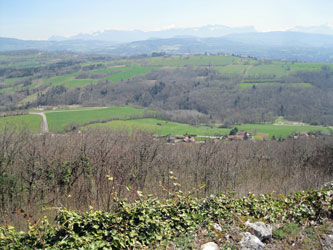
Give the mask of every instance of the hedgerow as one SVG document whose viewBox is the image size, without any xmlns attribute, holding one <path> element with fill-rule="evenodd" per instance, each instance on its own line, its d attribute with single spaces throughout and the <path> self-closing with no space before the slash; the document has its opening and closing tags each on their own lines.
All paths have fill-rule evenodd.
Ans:
<svg viewBox="0 0 333 250">
<path fill-rule="evenodd" d="M 157 245 L 164 241 L 170 241 L 185 234 L 197 232 L 199 228 L 208 228 L 217 221 L 224 227 L 236 222 L 241 223 L 248 219 L 265 221 L 267 223 L 291 223 L 315 225 L 319 224 L 325 219 L 333 215 L 333 188 L 327 190 L 317 190 L 301 191 L 287 196 L 271 194 L 255 195 L 251 193 L 244 197 L 237 197 L 232 193 L 223 194 L 208 197 L 204 199 L 198 199 L 182 193 L 181 191 L 174 193 L 172 198 L 164 200 L 157 199 L 151 196 L 145 196 L 138 191 L 139 199 L 131 204 L 125 199 L 114 198 L 116 206 L 110 212 L 95 210 L 91 207 L 89 211 L 77 211 L 65 209 L 59 209 L 58 214 L 55 219 L 56 224 L 52 226 L 45 217 L 39 224 L 30 225 L 28 231 L 17 232 L 13 226 L 0 226 L 0 249 L 128 249 L 143 249 L 153 245 Z"/>
</svg>

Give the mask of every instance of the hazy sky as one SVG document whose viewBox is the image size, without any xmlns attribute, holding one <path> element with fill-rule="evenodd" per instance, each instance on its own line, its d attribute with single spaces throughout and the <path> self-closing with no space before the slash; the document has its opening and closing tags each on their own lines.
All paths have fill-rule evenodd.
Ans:
<svg viewBox="0 0 333 250">
<path fill-rule="evenodd" d="M 219 24 L 233 27 L 254 25 L 258 31 L 281 30 L 296 26 L 316 26 L 325 24 L 333 25 L 333 0 L 327 0 L 160 0 L 29 0 L 0 0 L 0 36 L 24 39 L 46 39 L 53 35 L 71 36 L 80 33 L 87 33 L 109 29 L 122 29 L 126 30 L 139 29 L 148 31 L 173 27 L 196 27 L 211 24 Z"/>
</svg>

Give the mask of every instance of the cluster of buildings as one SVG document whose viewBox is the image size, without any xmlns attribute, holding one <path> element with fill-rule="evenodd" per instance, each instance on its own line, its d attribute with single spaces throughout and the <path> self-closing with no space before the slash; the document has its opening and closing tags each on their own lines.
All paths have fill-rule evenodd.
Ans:
<svg viewBox="0 0 333 250">
<path fill-rule="evenodd" d="M 254 140 L 254 138 L 249 132 L 245 130 L 241 130 L 234 135 L 216 136 L 210 136 L 190 135 L 185 135 L 177 134 L 179 135 L 159 136 L 155 136 L 160 138 L 165 137 L 166 137 L 166 142 L 169 143 L 205 143 L 205 141 L 211 141 L 215 142 L 222 141 L 239 141 L 250 140 Z"/>
<path fill-rule="evenodd" d="M 171 144 L 182 143 L 204 143 L 207 141 L 217 142 L 220 141 L 243 141 L 247 140 L 251 141 L 255 141 L 254 135 L 245 130 L 241 130 L 236 133 L 223 136 L 211 136 L 189 135 L 180 135 L 182 134 L 165 136 L 159 135 L 154 137 L 161 139 L 166 139 L 166 142 Z M 302 131 L 291 134 L 288 138 L 293 139 L 297 139 L 303 137 L 308 137 L 310 136 L 314 138 L 320 136 L 329 136 L 330 134 L 329 132 L 317 131 L 310 132 Z M 269 140 L 268 134 L 256 133 L 257 137 L 259 137 L 264 140 Z M 270 139 L 275 140 L 277 139 L 274 136 Z"/>
</svg>

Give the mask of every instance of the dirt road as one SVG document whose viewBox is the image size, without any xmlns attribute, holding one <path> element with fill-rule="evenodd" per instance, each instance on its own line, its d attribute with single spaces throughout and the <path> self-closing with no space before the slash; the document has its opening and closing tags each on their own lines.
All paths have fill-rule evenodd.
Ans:
<svg viewBox="0 0 333 250">
<path fill-rule="evenodd" d="M 48 125 L 47 121 L 46 116 L 44 113 L 36 112 L 30 112 L 30 114 L 38 115 L 41 116 L 43 121 L 42 126 L 42 133 L 47 133 L 49 132 Z"/>
</svg>

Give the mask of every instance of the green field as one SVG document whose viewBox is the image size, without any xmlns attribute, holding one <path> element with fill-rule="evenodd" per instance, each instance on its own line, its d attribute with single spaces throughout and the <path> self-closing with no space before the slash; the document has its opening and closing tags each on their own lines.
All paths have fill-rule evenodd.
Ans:
<svg viewBox="0 0 333 250">
<path fill-rule="evenodd" d="M 234 64 L 230 64 L 232 65 L 229 65 L 221 67 L 216 67 L 216 69 L 219 73 L 224 74 L 246 74 L 249 68 L 254 67 L 251 65 L 244 65 L 238 64 L 240 65 Z"/>
<path fill-rule="evenodd" d="M 112 121 L 107 123 L 101 124 L 92 124 L 87 127 L 109 127 L 115 129 L 132 131 L 138 129 L 151 132 L 155 134 L 165 135 L 172 134 L 187 134 L 208 136 L 221 135 L 225 135 L 229 133 L 231 129 L 211 128 L 207 126 L 192 126 L 187 124 L 183 124 L 174 122 L 169 122 L 162 120 L 148 118 L 146 119 L 126 120 Z M 257 133 L 261 133 L 266 134 L 271 138 L 272 136 L 279 137 L 286 137 L 295 132 L 299 132 L 304 131 L 308 132 L 318 130 L 329 132 L 327 128 L 321 126 L 301 125 L 285 125 L 263 124 L 246 124 L 242 125 L 237 125 L 238 130 L 248 130 L 253 136 Z"/>
<path fill-rule="evenodd" d="M 246 124 L 242 125 L 237 125 L 238 130 L 246 130 L 252 134 L 256 134 L 253 132 L 268 134 L 269 137 L 272 137 L 273 135 L 277 138 L 281 136 L 282 137 L 286 137 L 295 132 L 307 131 L 305 132 L 307 132 L 319 130 L 327 132 L 331 132 L 326 128 L 321 126 L 301 125 L 284 125 L 264 124 Z"/>
<path fill-rule="evenodd" d="M 309 83 L 283 83 L 283 84 L 275 82 L 261 82 L 251 83 L 244 82 L 239 84 L 239 86 L 242 88 L 252 88 L 253 86 L 257 87 L 268 86 L 276 86 L 281 87 L 279 86 L 288 87 L 311 87 L 313 86 Z"/>
<path fill-rule="evenodd" d="M 257 61 L 251 60 L 253 61 L 244 61 L 244 59 L 238 59 L 241 60 L 237 63 L 230 64 L 222 67 L 216 67 L 217 71 L 223 74 L 242 74 L 246 77 L 263 77 L 268 76 L 272 79 L 278 79 L 282 77 L 282 76 L 286 76 L 294 72 L 306 70 L 309 71 L 317 70 L 317 71 L 321 70 L 323 66 L 328 66 L 332 68 L 332 65 L 327 63 L 298 63 L 284 62 L 274 61 L 268 64 L 257 64 Z"/>
<path fill-rule="evenodd" d="M 94 107 L 63 110 L 53 110 L 45 111 L 50 132 L 62 132 L 70 123 L 81 124 L 93 121 L 104 121 L 112 118 L 127 119 L 142 115 L 146 112 L 155 112 L 151 110 L 140 109 L 127 106 L 122 107 L 92 108 Z M 204 126 L 192 126 L 190 125 L 150 118 L 140 119 L 120 120 L 116 120 L 105 123 L 97 123 L 86 126 L 89 127 L 107 127 L 119 130 L 127 130 L 132 131 L 136 129 L 147 131 L 157 134 L 163 135 L 174 134 L 187 134 L 207 136 L 224 135 L 229 133 L 230 129 L 217 128 L 218 124 L 214 127 Z M 329 129 L 321 126 L 301 125 L 291 125 L 291 122 L 286 121 L 287 125 L 267 124 L 249 124 L 237 125 L 238 130 L 248 130 L 252 135 L 261 134 L 267 134 L 268 137 L 286 137 L 292 133 L 304 131 L 308 132 L 318 130 L 330 132 Z M 27 128 L 34 132 L 40 132 L 41 117 L 36 115 L 23 115 L 21 116 L 13 116 L 0 118 L 0 128 L 5 126 L 5 124 L 15 125 L 19 129 Z"/>
<path fill-rule="evenodd" d="M 215 66 L 223 66 L 228 65 L 234 63 L 241 63 L 243 59 L 237 57 L 229 56 L 207 56 L 201 55 L 199 56 L 173 56 L 165 58 L 163 57 L 154 57 L 150 58 L 145 61 L 148 65 L 155 66 L 183 67 L 187 65 L 200 66 L 210 66 L 208 65 Z"/>
<path fill-rule="evenodd" d="M 74 88 L 87 85 L 88 84 L 93 83 L 97 83 L 98 80 L 96 79 L 75 79 L 75 78 L 78 74 L 78 72 L 75 73 L 67 74 L 60 76 L 53 77 L 46 79 L 41 79 L 40 82 L 44 84 L 51 84 L 55 86 L 63 85 L 64 86 L 68 88 Z"/>
<path fill-rule="evenodd" d="M 96 73 L 107 74 L 111 73 L 115 71 L 122 71 L 127 68 L 129 68 L 124 65 L 120 65 L 118 66 L 114 66 L 106 68 L 97 69 L 89 71 L 90 72 Z"/>
<path fill-rule="evenodd" d="M 247 76 L 254 76 L 256 77 L 269 75 L 273 77 L 271 78 L 279 78 L 283 76 L 288 74 L 288 71 L 284 68 L 282 64 L 278 63 L 273 63 L 271 64 L 264 64 L 256 66 L 251 67 L 248 71 L 247 74 Z"/>
<path fill-rule="evenodd" d="M 12 127 L 16 128 L 20 130 L 25 129 L 27 129 L 35 133 L 40 132 L 40 128 L 42 120 L 41 116 L 35 115 L 22 115 L 18 116 L 12 116 L 4 117 L 0 118 L 0 131 L 6 127 L 12 128 Z"/>
<path fill-rule="evenodd" d="M 18 91 L 24 91 L 30 89 L 32 89 L 38 85 L 38 82 L 36 82 L 32 84 L 27 86 L 21 86 L 11 87 L 0 89 L 0 93 L 6 93 Z"/>
<path fill-rule="evenodd" d="M 327 66 L 331 68 L 332 70 L 332 64 L 326 63 L 297 63 L 291 64 L 293 63 L 288 63 L 288 67 L 289 66 L 291 71 L 295 71 L 310 70 L 321 70 L 323 66 Z"/>
<path fill-rule="evenodd" d="M 21 78 L 8 78 L 4 80 L 5 83 L 9 85 L 13 84 L 14 83 L 19 80 L 24 79 L 23 77 Z"/>
<path fill-rule="evenodd" d="M 118 130 L 127 130 L 131 131 L 136 130 L 141 130 L 151 132 L 155 134 L 163 135 L 176 134 L 183 134 L 202 135 L 206 136 L 218 134 L 223 135 L 229 133 L 230 129 L 226 129 L 212 128 L 205 126 L 192 126 L 187 124 L 183 124 L 174 122 L 170 122 L 158 119 L 146 118 L 147 119 L 125 120 L 127 121 L 121 120 L 117 120 L 113 121 L 103 124 L 93 124 L 86 127 L 107 127 Z"/>
<path fill-rule="evenodd" d="M 137 75 L 144 74 L 148 73 L 152 68 L 151 67 L 131 66 L 130 67 L 126 67 L 126 70 L 112 75 L 106 78 L 110 81 L 116 83 L 122 80 L 126 80 L 131 78 Z"/>
<path fill-rule="evenodd" d="M 63 130 L 68 124 L 72 123 L 76 123 L 80 124 L 99 120 L 99 121 L 106 120 L 112 118 L 120 118 L 127 119 L 133 116 L 138 115 L 143 115 L 145 111 L 144 109 L 139 109 L 128 106 L 122 107 L 110 107 L 106 108 L 84 109 L 75 110 L 53 111 L 45 112 L 47 119 L 50 132 L 58 132 Z"/>
</svg>

